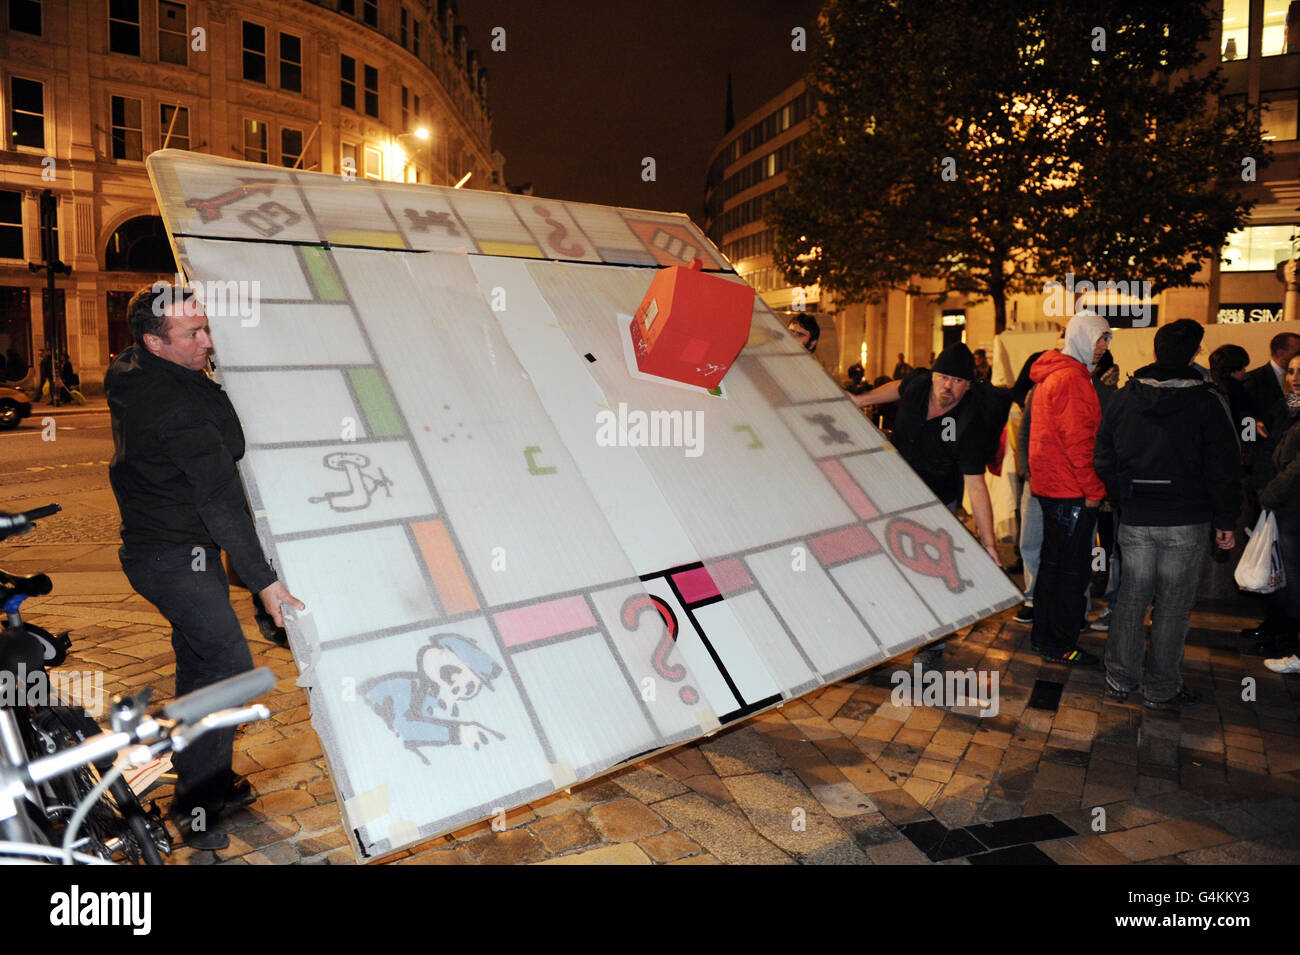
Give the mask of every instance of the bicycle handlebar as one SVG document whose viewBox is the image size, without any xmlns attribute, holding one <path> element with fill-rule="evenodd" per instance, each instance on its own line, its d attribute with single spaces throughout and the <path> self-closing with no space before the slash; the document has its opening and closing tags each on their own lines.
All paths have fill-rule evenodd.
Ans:
<svg viewBox="0 0 1300 955">
<path fill-rule="evenodd" d="M 163 710 L 163 717 L 187 724 L 195 724 L 214 711 L 236 707 L 272 689 L 275 683 L 275 676 L 270 669 L 263 667 L 219 682 L 192 692 L 166 705 Z"/>
<path fill-rule="evenodd" d="M 34 521 L 50 516 L 61 511 L 61 506 L 56 503 L 22 512 L 12 513 L 0 512 L 0 540 L 25 533 L 32 528 Z"/>
<path fill-rule="evenodd" d="M 37 783 L 115 753 L 134 744 L 180 736 L 186 745 L 207 730 L 228 724 L 220 712 L 239 705 L 271 688 L 276 680 L 272 671 L 266 668 L 259 668 L 190 693 L 164 707 L 162 718 L 176 722 L 177 728 L 168 729 L 149 717 L 131 730 L 101 732 L 74 746 L 32 761 L 20 769 L 26 780 Z M 240 722 L 255 718 L 264 720 L 270 713 L 263 707 L 251 707 L 237 714 Z M 0 764 L 0 781 L 5 778 L 5 767 Z M 219 719 L 205 720 L 214 713 Z"/>
</svg>

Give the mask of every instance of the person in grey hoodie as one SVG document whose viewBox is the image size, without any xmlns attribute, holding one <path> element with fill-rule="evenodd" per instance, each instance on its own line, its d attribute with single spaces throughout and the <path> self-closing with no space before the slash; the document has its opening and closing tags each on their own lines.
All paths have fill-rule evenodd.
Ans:
<svg viewBox="0 0 1300 955">
<path fill-rule="evenodd" d="M 1216 546 L 1231 550 L 1234 540 L 1233 529 L 1241 508 L 1240 465 L 1233 428 L 1212 388 L 1192 365 L 1205 329 L 1188 318 L 1161 327 L 1153 340 L 1157 362 L 1137 370 L 1104 414 L 1093 457 L 1097 472 L 1120 505 L 1121 521 L 1116 538 L 1125 560 L 1105 654 L 1107 697 L 1121 701 L 1142 685 L 1145 706 L 1157 710 L 1173 710 L 1199 701 L 1199 693 L 1183 685 L 1180 674 L 1189 617 L 1212 535 Z M 1153 600 L 1155 605 L 1145 676 L 1142 671 L 1145 615 Z"/>
</svg>

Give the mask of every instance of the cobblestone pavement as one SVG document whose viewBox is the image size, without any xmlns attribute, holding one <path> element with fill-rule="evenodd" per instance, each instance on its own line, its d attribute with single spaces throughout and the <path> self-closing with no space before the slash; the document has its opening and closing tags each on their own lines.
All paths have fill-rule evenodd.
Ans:
<svg viewBox="0 0 1300 955">
<path fill-rule="evenodd" d="M 651 864 L 850 863 L 1300 863 L 1300 681 L 1268 672 L 1258 657 L 1242 655 L 1237 630 L 1252 618 L 1201 606 L 1194 616 L 1183 670 L 1207 700 L 1172 716 L 1102 699 L 1102 672 L 1046 665 L 1028 649 L 1028 628 L 1013 623 L 1011 610 L 975 625 L 949 641 L 941 667 L 998 671 L 1001 711 L 990 719 L 931 706 L 899 707 L 892 704 L 890 675 L 913 664 L 905 658 L 833 685 L 731 729 L 507 814 L 502 828 L 483 822 L 391 857 L 391 864 L 602 863 Z M 279 681 L 265 701 L 274 717 L 245 731 L 237 744 L 236 770 L 248 774 L 260 798 L 233 818 L 231 845 L 217 854 L 180 847 L 171 859 L 176 864 L 353 863 L 327 770 L 290 654 L 258 637 L 247 593 L 236 591 L 233 598 L 260 665 L 272 667 Z M 65 667 L 103 669 L 107 694 L 153 686 L 156 700 L 170 698 L 174 667 L 166 625 L 148 603 L 131 592 L 116 563 L 116 545 L 66 540 L 49 533 L 6 543 L 4 566 L 18 572 L 48 571 L 55 577 L 56 594 L 27 604 L 32 621 L 72 633 L 74 653 Z M 1081 645 L 1100 652 L 1104 634 L 1089 634 Z"/>
</svg>

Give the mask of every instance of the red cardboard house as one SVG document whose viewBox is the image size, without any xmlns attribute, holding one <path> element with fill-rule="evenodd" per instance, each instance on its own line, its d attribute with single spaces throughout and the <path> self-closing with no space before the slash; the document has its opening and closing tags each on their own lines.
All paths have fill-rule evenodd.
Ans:
<svg viewBox="0 0 1300 955">
<path fill-rule="evenodd" d="M 638 367 L 642 372 L 710 389 L 716 388 L 747 341 L 755 293 L 751 287 L 702 272 L 697 258 L 690 267 L 670 267 L 658 271 L 633 318 L 630 327 Z"/>
</svg>

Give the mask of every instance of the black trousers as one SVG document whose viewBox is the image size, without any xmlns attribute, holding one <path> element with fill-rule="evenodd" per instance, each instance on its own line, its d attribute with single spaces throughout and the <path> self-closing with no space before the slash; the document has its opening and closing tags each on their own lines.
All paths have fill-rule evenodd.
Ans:
<svg viewBox="0 0 1300 955">
<path fill-rule="evenodd" d="M 134 590 L 151 602 L 172 625 L 172 643 L 176 658 L 176 697 L 254 668 L 251 652 L 230 602 L 229 585 L 218 550 L 183 547 L 152 553 L 128 553 L 125 547 L 119 552 L 123 569 Z M 224 797 L 232 781 L 234 728 L 208 732 L 173 758 L 178 780 L 176 803 L 179 812 L 186 813 L 195 808 L 204 808 L 209 826 L 219 815 Z"/>
<path fill-rule="evenodd" d="M 1076 648 L 1085 613 L 1085 588 L 1089 585 L 1093 541 L 1098 509 L 1086 507 L 1083 498 L 1060 499 L 1035 496 L 1043 516 L 1043 538 L 1039 568 L 1034 585 L 1034 620 L 1031 638 L 1032 645 L 1045 652 L 1062 655 Z"/>
</svg>

